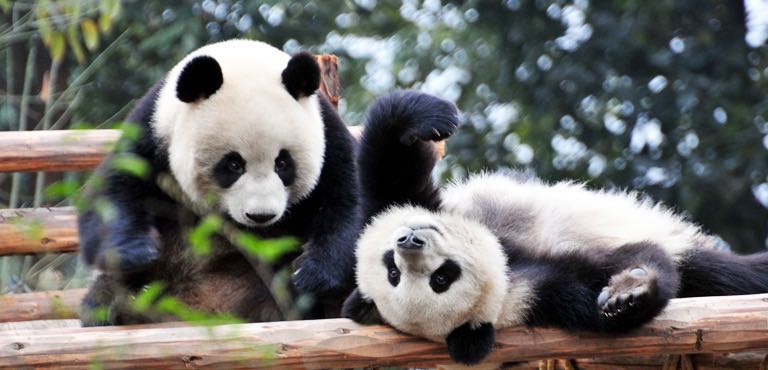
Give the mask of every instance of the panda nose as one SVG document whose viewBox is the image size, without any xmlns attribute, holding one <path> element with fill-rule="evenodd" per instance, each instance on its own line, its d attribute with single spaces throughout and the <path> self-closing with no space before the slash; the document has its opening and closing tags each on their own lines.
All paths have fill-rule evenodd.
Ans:
<svg viewBox="0 0 768 370">
<path fill-rule="evenodd" d="M 397 245 L 399 249 L 413 251 L 421 250 L 425 245 L 425 241 L 419 238 L 412 233 L 408 233 L 408 234 L 401 237 L 397 239 Z"/>
<path fill-rule="evenodd" d="M 277 215 L 273 214 L 260 214 L 246 213 L 247 218 L 257 223 L 265 223 L 273 219 Z"/>
</svg>

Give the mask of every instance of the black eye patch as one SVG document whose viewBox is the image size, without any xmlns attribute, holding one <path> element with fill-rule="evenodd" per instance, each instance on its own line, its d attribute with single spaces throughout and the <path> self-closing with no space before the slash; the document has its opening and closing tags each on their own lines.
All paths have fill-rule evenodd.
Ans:
<svg viewBox="0 0 768 370">
<path fill-rule="evenodd" d="M 461 267 L 455 262 L 449 259 L 448 259 L 436 270 L 431 274 L 429 285 L 435 293 L 442 293 L 448 290 L 454 281 L 455 282 L 461 275 Z"/>
<path fill-rule="evenodd" d="M 275 160 L 275 166 L 274 170 L 281 180 L 285 186 L 289 186 L 293 184 L 296 176 L 295 163 L 293 159 L 288 150 L 282 149 L 279 153 Z"/>
<path fill-rule="evenodd" d="M 221 187 L 226 189 L 236 182 L 245 171 L 246 162 L 239 153 L 233 151 L 224 155 L 214 167 L 213 170 L 212 176 L 215 182 Z"/>
<path fill-rule="evenodd" d="M 387 277 L 390 284 L 395 287 L 399 284 L 400 280 L 400 271 L 397 267 L 394 260 L 394 251 L 389 249 L 383 256 L 383 262 L 387 270 Z"/>
</svg>

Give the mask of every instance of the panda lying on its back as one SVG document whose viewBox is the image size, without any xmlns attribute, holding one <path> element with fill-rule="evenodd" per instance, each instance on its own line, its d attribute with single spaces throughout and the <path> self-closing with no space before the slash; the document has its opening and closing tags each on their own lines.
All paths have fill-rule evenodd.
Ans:
<svg viewBox="0 0 768 370">
<path fill-rule="evenodd" d="M 429 177 L 436 159 L 428 141 L 449 136 L 458 124 L 454 107 L 439 99 L 416 93 L 398 93 L 383 99 L 371 108 L 361 143 L 360 171 L 365 197 L 376 201 L 367 208 L 368 215 L 376 215 L 357 243 L 357 289 L 345 302 L 344 315 L 362 323 L 375 316 L 375 309 L 384 321 L 404 332 L 447 343 L 452 359 L 469 365 L 479 362 L 491 351 L 495 336 L 494 329 L 523 324 L 609 332 L 625 331 L 640 326 L 657 316 L 672 297 L 746 294 L 768 292 L 768 254 L 740 256 L 716 250 L 717 239 L 702 233 L 701 229 L 659 205 L 638 198 L 638 194 L 588 190 L 578 183 L 564 182 L 550 184 L 516 173 L 482 174 L 439 192 Z"/>
<path fill-rule="evenodd" d="M 343 292 L 353 284 L 354 242 L 360 231 L 359 196 L 354 159 L 354 141 L 329 101 L 316 92 L 320 83 L 320 68 L 312 55 L 302 53 L 292 57 L 263 42 L 234 40 L 204 46 L 183 59 L 137 103 L 127 121 L 138 123 L 144 130 L 142 137 L 129 145 L 128 154 L 145 159 L 152 168 L 143 178 L 122 172 L 115 165 L 124 152 L 113 155 L 95 172 L 102 186 L 93 186 L 85 196 L 93 205 L 78 218 L 83 258 L 103 271 L 84 300 L 83 325 L 124 324 L 158 320 L 133 314 L 126 305 L 128 297 L 153 280 L 165 281 L 165 292 L 192 307 L 210 312 L 227 312 L 252 321 L 282 319 L 273 298 L 251 265 L 228 240 L 214 235 L 212 254 L 201 259 L 193 256 L 186 237 L 200 220 L 194 213 L 164 193 L 157 185 L 158 175 L 170 173 L 194 206 L 211 204 L 241 229 L 263 237 L 294 236 L 304 242 L 302 255 L 295 261 L 294 283 L 300 290 L 322 294 Z M 109 308 L 106 322 L 91 315 L 96 307 Z M 99 200 L 106 200 L 112 211 L 106 216 L 99 212 Z"/>
</svg>

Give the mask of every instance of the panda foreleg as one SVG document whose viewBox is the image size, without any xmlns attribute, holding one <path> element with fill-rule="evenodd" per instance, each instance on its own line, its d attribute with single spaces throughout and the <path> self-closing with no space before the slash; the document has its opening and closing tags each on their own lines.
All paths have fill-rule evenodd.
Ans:
<svg viewBox="0 0 768 370">
<path fill-rule="evenodd" d="M 737 255 L 726 251 L 695 249 L 685 254 L 679 263 L 679 267 L 681 274 L 682 284 L 679 296 L 684 297 L 734 295 L 768 293 L 768 252 L 757 253 L 749 255 Z"/>
<path fill-rule="evenodd" d="M 430 95 L 414 91 L 392 93 L 377 100 L 368 111 L 368 117 L 360 142 L 358 157 L 360 178 L 364 202 L 364 214 L 367 219 L 377 214 L 388 206 L 410 204 L 436 210 L 440 206 L 438 188 L 433 182 L 431 174 L 438 159 L 432 141 L 442 140 L 451 136 L 458 126 L 458 112 L 452 103 Z"/>
</svg>

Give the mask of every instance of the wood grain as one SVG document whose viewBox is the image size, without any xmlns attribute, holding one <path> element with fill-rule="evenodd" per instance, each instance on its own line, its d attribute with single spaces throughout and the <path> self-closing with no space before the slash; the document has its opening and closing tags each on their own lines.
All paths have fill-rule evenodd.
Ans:
<svg viewBox="0 0 768 370">
<path fill-rule="evenodd" d="M 38 320 L 74 319 L 79 318 L 78 313 L 81 302 L 86 292 L 86 289 L 69 289 L 71 290 L 35 292 L 31 293 L 0 295 L 0 323 L 7 322 L 17 322 Z"/>
<path fill-rule="evenodd" d="M 435 343 L 402 334 L 384 326 L 360 326 L 344 319 L 266 323 L 210 327 L 154 327 L 62 328 L 55 330 L 4 330 L 0 338 L 0 367 L 61 367 L 84 368 L 94 361 L 107 368 L 262 368 L 266 367 L 297 368 L 412 366 L 431 366 L 450 363 L 444 344 Z M 499 331 L 497 338 L 497 347 L 486 362 L 491 363 L 536 360 L 544 358 L 599 358 L 617 356 L 650 356 L 664 354 L 753 352 L 768 349 L 768 294 L 746 296 L 691 298 L 673 300 L 660 318 L 648 325 L 631 333 L 613 336 L 591 333 L 569 333 L 554 329 L 517 327 Z"/>
<path fill-rule="evenodd" d="M 0 172 L 47 171 L 82 171 L 91 169 L 100 163 L 119 137 L 120 132 L 116 130 L 51 130 L 49 131 L 10 131 L 0 132 Z"/>
<path fill-rule="evenodd" d="M 61 207 L 59 208 L 15 209 L 0 209 L 0 255 L 22 254 L 56 252 L 72 252 L 78 249 L 78 238 L 75 209 L 71 207 Z"/>
</svg>

